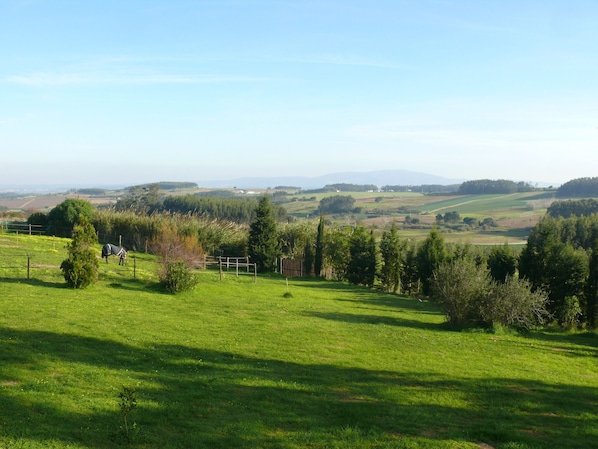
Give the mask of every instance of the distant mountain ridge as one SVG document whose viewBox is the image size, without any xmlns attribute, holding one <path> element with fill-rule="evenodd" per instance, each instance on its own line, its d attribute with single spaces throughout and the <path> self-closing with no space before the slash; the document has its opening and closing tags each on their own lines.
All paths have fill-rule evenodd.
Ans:
<svg viewBox="0 0 598 449">
<path fill-rule="evenodd" d="M 445 185 L 460 184 L 466 180 L 460 179 L 452 179 L 425 173 L 403 170 L 380 170 L 367 172 L 343 172 L 327 174 L 315 177 L 295 176 L 263 177 L 248 177 L 217 181 L 199 181 L 198 186 L 209 188 L 225 188 L 264 189 L 279 186 L 292 186 L 307 189 L 320 188 L 330 184 L 346 183 L 351 184 L 371 184 L 381 187 L 388 185 L 418 186 L 423 185 Z"/>
</svg>

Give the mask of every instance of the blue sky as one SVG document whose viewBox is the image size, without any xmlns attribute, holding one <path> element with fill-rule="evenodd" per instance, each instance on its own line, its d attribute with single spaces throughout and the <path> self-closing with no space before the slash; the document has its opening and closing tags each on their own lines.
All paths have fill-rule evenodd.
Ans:
<svg viewBox="0 0 598 449">
<path fill-rule="evenodd" d="M 249 176 L 315 176 L 334 172 L 403 169 L 462 179 L 497 178 L 559 184 L 578 177 L 598 175 L 598 1 L 423 0 L 315 1 L 140 0 L 132 1 L 1 0 L 0 5 L 0 147 L 2 151 L 0 184 L 66 183 L 94 185 L 171 181 L 199 182 Z"/>
</svg>

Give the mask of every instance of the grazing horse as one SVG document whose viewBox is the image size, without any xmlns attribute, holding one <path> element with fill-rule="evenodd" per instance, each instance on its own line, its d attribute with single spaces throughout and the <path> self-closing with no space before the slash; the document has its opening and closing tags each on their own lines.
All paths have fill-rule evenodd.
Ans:
<svg viewBox="0 0 598 449">
<path fill-rule="evenodd" d="M 127 253 L 124 247 L 121 247 L 107 243 L 102 248 L 102 257 L 106 259 L 106 263 L 108 263 L 108 256 L 114 255 L 119 257 L 119 265 L 125 265 Z"/>
</svg>

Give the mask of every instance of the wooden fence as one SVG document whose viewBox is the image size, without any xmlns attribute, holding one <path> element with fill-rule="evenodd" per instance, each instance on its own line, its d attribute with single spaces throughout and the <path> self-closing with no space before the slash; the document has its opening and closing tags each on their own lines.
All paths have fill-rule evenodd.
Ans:
<svg viewBox="0 0 598 449">
<path fill-rule="evenodd" d="M 257 282 L 257 264 L 249 262 L 249 257 L 227 257 L 219 256 L 218 258 L 220 281 L 223 277 L 224 268 L 228 272 L 232 266 L 235 270 L 237 278 L 240 273 L 245 273 L 249 274 L 253 273 L 254 278 L 254 282 Z"/>
<path fill-rule="evenodd" d="M 25 223 L 3 221 L 5 222 L 0 222 L 0 231 L 11 233 L 34 235 L 40 235 L 45 234 L 45 227 L 41 225 L 37 225 Z"/>
<path fill-rule="evenodd" d="M 305 269 L 303 260 L 287 259 L 282 258 L 279 262 L 279 270 L 282 275 L 286 277 L 296 277 L 313 276 L 316 274 L 312 271 L 308 273 Z M 335 274 L 333 268 L 324 268 L 320 274 L 320 276 L 326 279 L 335 279 Z"/>
</svg>

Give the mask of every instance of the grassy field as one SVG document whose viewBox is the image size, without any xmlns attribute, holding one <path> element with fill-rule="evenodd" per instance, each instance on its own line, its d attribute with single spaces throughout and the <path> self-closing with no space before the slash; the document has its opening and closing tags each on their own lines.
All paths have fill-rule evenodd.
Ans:
<svg viewBox="0 0 598 449">
<path fill-rule="evenodd" d="M 32 272 L 29 282 L 15 269 L 0 268 L 0 448 L 283 448 L 493 448 L 497 449 L 592 448 L 598 439 L 598 340 L 595 332 L 566 333 L 548 330 L 522 335 L 506 332 L 492 334 L 480 331 L 452 332 L 445 326 L 442 314 L 429 302 L 367 290 L 341 283 L 309 279 L 288 280 L 275 276 L 239 276 L 203 271 L 197 290 L 176 297 L 159 290 L 153 275 L 153 259 L 139 254 L 136 280 L 131 265 L 101 264 L 100 282 L 85 291 L 67 289 L 52 261 L 63 257 L 65 241 L 22 236 L 17 243 L 0 234 L 0 267 L 9 255 L 29 253 L 46 262 Z M 129 435 L 124 429 L 119 396 L 125 387 L 134 389 L 138 405 L 127 417 Z"/>
</svg>

